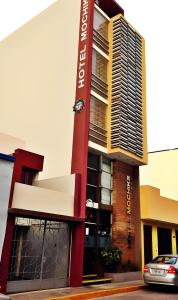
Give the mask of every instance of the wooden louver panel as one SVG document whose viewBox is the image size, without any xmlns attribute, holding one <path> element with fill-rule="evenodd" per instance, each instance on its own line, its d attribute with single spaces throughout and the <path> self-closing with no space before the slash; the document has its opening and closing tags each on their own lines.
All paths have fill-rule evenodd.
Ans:
<svg viewBox="0 0 178 300">
<path fill-rule="evenodd" d="M 140 157 L 143 157 L 143 140 L 142 117 L 142 39 L 122 17 L 121 17 L 113 22 L 113 37 L 112 70 L 112 88 L 111 111 L 111 148 L 115 148 L 120 147 Z"/>
</svg>

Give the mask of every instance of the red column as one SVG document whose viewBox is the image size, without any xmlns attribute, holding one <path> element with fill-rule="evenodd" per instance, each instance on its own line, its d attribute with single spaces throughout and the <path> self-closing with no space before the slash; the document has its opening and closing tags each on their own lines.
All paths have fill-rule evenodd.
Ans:
<svg viewBox="0 0 178 300">
<path fill-rule="evenodd" d="M 84 245 L 84 222 L 83 222 L 73 228 L 72 233 L 72 240 L 71 255 L 70 274 L 70 283 L 69 283 L 71 287 L 81 286 L 82 282 L 83 269 L 83 265 Z"/>
<path fill-rule="evenodd" d="M 9 262 L 10 255 L 11 249 L 11 244 L 13 236 L 14 227 L 15 223 L 15 217 L 13 216 L 8 216 L 7 223 L 6 232 L 3 249 L 2 253 L 2 257 L 0 265 L 0 292 L 6 293 L 6 288 L 8 276 Z"/>
<path fill-rule="evenodd" d="M 86 194 L 87 172 L 88 144 L 89 121 L 90 107 L 90 95 L 91 77 L 92 55 L 93 31 L 94 2 L 95 0 L 81 0 L 81 11 L 80 20 L 79 37 L 78 60 L 76 84 L 76 96 L 75 100 L 83 99 L 85 105 L 81 112 L 75 112 L 74 121 L 73 146 L 71 172 L 74 174 L 81 174 L 80 181 L 80 188 L 75 190 L 81 192 L 75 195 L 74 206 L 74 215 L 83 219 L 82 223 L 74 227 L 72 233 L 71 255 L 70 274 L 70 286 L 80 286 L 82 282 L 83 266 L 84 242 L 84 224 L 86 205 Z M 79 184 L 79 177 L 77 181 Z"/>
</svg>

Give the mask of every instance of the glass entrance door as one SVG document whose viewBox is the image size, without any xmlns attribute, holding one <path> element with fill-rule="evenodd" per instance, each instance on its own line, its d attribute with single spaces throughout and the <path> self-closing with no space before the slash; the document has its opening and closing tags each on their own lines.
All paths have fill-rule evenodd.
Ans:
<svg viewBox="0 0 178 300">
<path fill-rule="evenodd" d="M 16 218 L 16 222 L 12 244 L 10 262 L 8 279 L 7 292 L 27 291 L 29 290 L 46 289 L 50 288 L 63 287 L 68 285 L 68 276 L 69 254 L 69 227 L 67 223 L 25 218 Z"/>
</svg>

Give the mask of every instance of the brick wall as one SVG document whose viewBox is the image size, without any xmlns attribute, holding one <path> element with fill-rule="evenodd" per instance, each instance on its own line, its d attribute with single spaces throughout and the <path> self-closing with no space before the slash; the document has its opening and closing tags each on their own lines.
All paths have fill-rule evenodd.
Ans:
<svg viewBox="0 0 178 300">
<path fill-rule="evenodd" d="M 133 265 L 139 269 L 141 265 L 141 246 L 140 223 L 140 210 L 139 187 L 139 168 L 134 166 L 128 165 L 124 163 L 118 161 L 114 161 L 113 164 L 113 212 L 112 229 L 113 245 L 119 247 L 122 252 L 122 264 L 124 265 L 123 270 L 132 270 Z M 129 188 L 129 179 L 130 181 L 130 191 Z M 130 197 L 130 200 L 127 204 L 127 202 Z M 129 213 L 131 214 L 127 213 L 127 209 Z"/>
</svg>

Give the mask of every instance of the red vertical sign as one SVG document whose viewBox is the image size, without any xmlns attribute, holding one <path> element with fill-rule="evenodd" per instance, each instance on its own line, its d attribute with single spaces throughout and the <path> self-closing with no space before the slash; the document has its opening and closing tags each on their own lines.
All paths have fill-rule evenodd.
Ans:
<svg viewBox="0 0 178 300">
<path fill-rule="evenodd" d="M 86 188 L 87 167 L 88 145 L 89 118 L 90 106 L 90 93 L 91 77 L 92 55 L 93 31 L 94 0 L 81 0 L 81 10 L 80 21 L 79 38 L 78 61 L 77 73 L 76 88 L 76 96 L 74 108 L 75 112 L 74 123 L 73 144 L 72 159 L 72 173 L 81 173 L 81 198 L 75 200 L 75 215 L 85 217 L 85 210 Z M 81 105 L 84 104 L 84 107 Z"/>
</svg>

